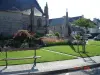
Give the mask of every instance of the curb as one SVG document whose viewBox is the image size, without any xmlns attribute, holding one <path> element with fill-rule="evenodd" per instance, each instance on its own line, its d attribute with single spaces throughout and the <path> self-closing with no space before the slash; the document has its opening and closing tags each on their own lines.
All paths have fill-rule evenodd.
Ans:
<svg viewBox="0 0 100 75">
<path fill-rule="evenodd" d="M 52 71 L 42 72 L 36 73 L 24 74 L 19 74 L 22 75 L 54 75 L 63 73 L 74 72 L 75 71 L 86 70 L 94 68 L 100 67 L 100 63 L 96 64 L 90 65 L 78 67 L 77 69 L 75 68 L 64 69 Z M 86 68 L 84 69 L 84 67 L 89 67 L 91 68 Z"/>
</svg>

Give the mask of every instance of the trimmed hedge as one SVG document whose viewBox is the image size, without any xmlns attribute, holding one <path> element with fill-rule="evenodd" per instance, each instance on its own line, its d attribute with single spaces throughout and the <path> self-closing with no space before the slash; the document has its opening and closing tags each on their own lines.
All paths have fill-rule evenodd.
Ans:
<svg viewBox="0 0 100 75">
<path fill-rule="evenodd" d="M 45 47 L 50 46 L 63 45 L 77 45 L 77 43 L 76 42 L 72 43 L 71 43 L 67 41 L 62 41 L 64 42 L 51 42 L 45 43 Z M 82 45 L 82 43 L 79 43 L 79 45 Z"/>
<path fill-rule="evenodd" d="M 66 42 L 49 42 L 44 45 L 46 46 L 50 46 L 61 45 L 68 45 L 68 44 L 67 40 Z"/>
</svg>

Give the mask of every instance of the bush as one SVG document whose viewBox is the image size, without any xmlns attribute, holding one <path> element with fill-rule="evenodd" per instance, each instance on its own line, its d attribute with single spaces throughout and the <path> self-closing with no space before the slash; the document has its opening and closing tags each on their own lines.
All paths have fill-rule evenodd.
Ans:
<svg viewBox="0 0 100 75">
<path fill-rule="evenodd" d="M 9 46 L 13 47 L 18 48 L 20 47 L 22 43 L 19 41 L 17 41 L 13 40 L 9 42 Z"/>
<path fill-rule="evenodd" d="M 57 32 L 56 31 L 55 36 L 57 36 L 59 39 L 60 35 L 58 32 Z"/>
<path fill-rule="evenodd" d="M 19 41 L 18 41 L 12 39 L 8 39 L 10 40 L 5 40 L 4 42 L 5 44 L 3 45 L 8 46 L 18 48 L 20 47 L 22 43 Z"/>
<path fill-rule="evenodd" d="M 13 36 L 6 33 L 5 34 L 1 33 L 0 36 L 0 40 L 6 40 L 14 38 L 13 37 Z"/>
<path fill-rule="evenodd" d="M 27 39 L 32 37 L 32 35 L 26 30 L 18 30 L 18 32 L 14 35 L 13 39 L 17 41 L 21 41 L 22 42 Z"/>
<path fill-rule="evenodd" d="M 62 45 L 68 45 L 68 42 L 66 41 L 62 41 L 64 42 L 50 42 L 46 43 L 46 46 L 51 46 Z"/>
<path fill-rule="evenodd" d="M 19 48 L 20 47 L 22 43 L 19 41 L 15 41 L 13 45 L 15 48 Z"/>
<path fill-rule="evenodd" d="M 45 35 L 41 33 L 37 33 L 33 36 L 36 38 L 39 38 Z"/>
</svg>

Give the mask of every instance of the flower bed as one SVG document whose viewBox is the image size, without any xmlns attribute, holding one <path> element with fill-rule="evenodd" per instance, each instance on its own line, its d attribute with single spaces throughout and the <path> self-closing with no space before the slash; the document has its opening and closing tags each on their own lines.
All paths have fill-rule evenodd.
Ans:
<svg viewBox="0 0 100 75">
<path fill-rule="evenodd" d="M 47 38 L 45 37 L 40 39 L 45 42 L 63 42 L 65 41 L 61 39 L 51 38 Z"/>
<path fill-rule="evenodd" d="M 64 45 L 68 44 L 67 41 L 65 41 L 61 39 L 52 38 L 48 38 L 44 37 L 46 38 L 41 38 L 41 40 L 47 45 L 45 46 L 49 46 L 60 45 Z"/>
</svg>

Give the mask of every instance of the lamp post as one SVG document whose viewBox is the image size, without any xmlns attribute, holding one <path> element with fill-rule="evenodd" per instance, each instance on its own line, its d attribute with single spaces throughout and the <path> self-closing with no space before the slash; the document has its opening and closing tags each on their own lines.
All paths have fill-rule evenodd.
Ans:
<svg viewBox="0 0 100 75">
<path fill-rule="evenodd" d="M 8 65 L 7 56 L 8 56 L 7 51 L 7 47 L 5 45 L 4 49 L 6 53 L 6 61 L 5 59 L 6 63 L 6 69 Z"/>
<path fill-rule="evenodd" d="M 36 47 L 34 50 L 34 66 L 36 66 Z"/>
<path fill-rule="evenodd" d="M 6 50 L 6 69 L 8 65 L 7 56 L 7 48 Z"/>
<path fill-rule="evenodd" d="M 40 57 L 42 56 L 36 56 L 36 50 L 40 48 L 39 44 L 38 46 L 37 44 L 34 48 L 34 66 L 36 66 L 36 59 Z"/>
</svg>

